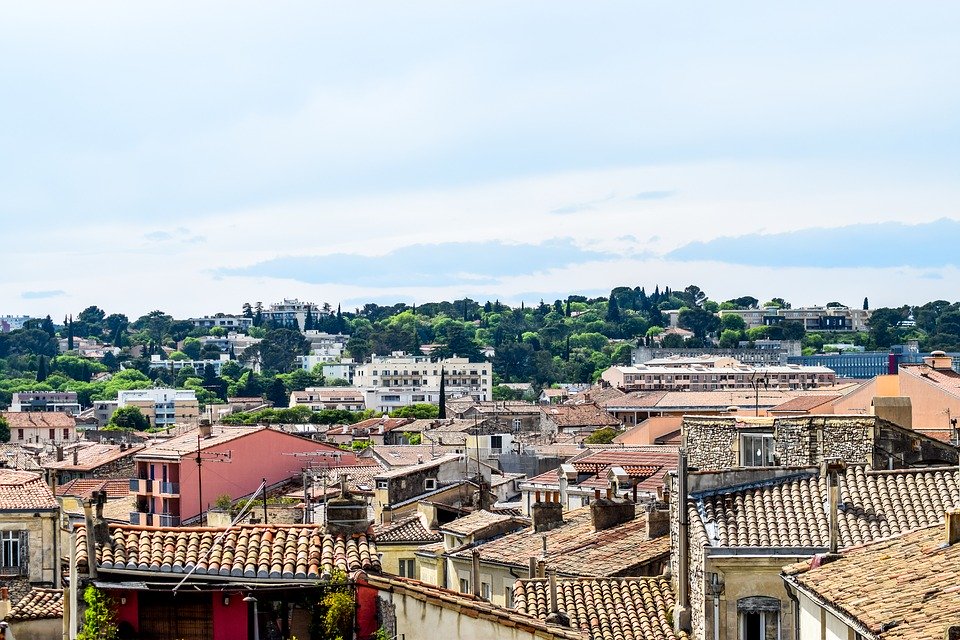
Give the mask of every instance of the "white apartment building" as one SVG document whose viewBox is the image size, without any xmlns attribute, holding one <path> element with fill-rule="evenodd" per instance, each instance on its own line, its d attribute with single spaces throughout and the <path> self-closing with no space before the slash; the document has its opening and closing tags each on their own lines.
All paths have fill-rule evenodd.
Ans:
<svg viewBox="0 0 960 640">
<path fill-rule="evenodd" d="M 339 362 L 325 363 L 322 367 L 322 373 L 325 379 L 329 380 L 336 379 L 340 379 L 347 380 L 350 384 L 354 384 L 355 373 L 358 363 L 354 362 L 352 358 L 342 358 Z"/>
<path fill-rule="evenodd" d="M 809 307 L 785 309 L 774 307 L 767 307 L 760 309 L 732 310 L 720 310 L 719 314 L 721 318 L 725 315 L 737 315 L 743 318 L 748 328 L 776 325 L 786 320 L 800 321 L 807 331 L 867 331 L 871 310 L 843 307 L 826 307 L 816 306 Z"/>
<path fill-rule="evenodd" d="M 10 410 L 14 412 L 61 412 L 76 415 L 80 413 L 81 409 L 76 392 L 68 391 L 63 392 L 49 391 L 25 391 L 13 393 Z"/>
<path fill-rule="evenodd" d="M 653 362 L 631 366 L 612 366 L 601 374 L 601 380 L 607 385 L 627 391 L 710 391 L 740 389 L 752 389 L 756 385 L 761 388 L 775 390 L 794 390 L 833 386 L 836 382 L 836 373 L 827 367 L 795 365 L 753 366 L 742 364 L 727 358 L 711 358 L 712 364 L 702 362 L 686 364 L 667 363 L 657 364 Z"/>
<path fill-rule="evenodd" d="M 192 318 L 188 320 L 196 327 L 201 328 L 206 328 L 221 327 L 228 330 L 246 330 L 252 326 L 253 319 L 242 316 L 206 316 L 199 318 Z"/>
<path fill-rule="evenodd" d="M 270 304 L 268 308 L 261 311 L 264 323 L 272 322 L 282 326 L 291 325 L 295 319 L 302 332 L 304 327 L 307 311 L 310 310 L 312 317 L 316 318 L 330 314 L 311 302 L 301 302 L 297 298 L 291 299 L 284 298 L 282 302 Z"/>
<path fill-rule="evenodd" d="M 152 388 L 135 390 L 121 390 L 118 394 L 118 408 L 128 406 L 137 406 L 150 422 L 151 426 L 160 427 L 188 424 L 196 425 L 199 417 L 199 407 L 196 395 L 193 390 L 181 390 L 166 388 Z"/>
<path fill-rule="evenodd" d="M 414 403 L 439 403 L 440 380 L 443 371 L 447 399 L 472 398 L 478 401 L 489 401 L 492 396 L 492 364 L 488 362 L 472 363 L 466 358 L 453 358 L 433 360 L 427 356 L 414 356 L 401 353 L 395 353 L 390 356 L 374 356 L 370 363 L 356 366 L 353 385 L 364 388 L 368 408 L 380 411 L 389 411 Z"/>
<path fill-rule="evenodd" d="M 198 360 L 182 360 L 162 359 L 160 355 L 156 354 L 152 355 L 149 365 L 151 370 L 165 369 L 171 372 L 175 375 L 179 373 L 181 369 L 188 367 L 193 368 L 198 377 L 202 377 L 207 364 L 212 365 L 217 376 L 219 375 L 223 364 L 230 361 L 230 355 L 225 353 L 221 355 L 218 359 Z"/>
</svg>

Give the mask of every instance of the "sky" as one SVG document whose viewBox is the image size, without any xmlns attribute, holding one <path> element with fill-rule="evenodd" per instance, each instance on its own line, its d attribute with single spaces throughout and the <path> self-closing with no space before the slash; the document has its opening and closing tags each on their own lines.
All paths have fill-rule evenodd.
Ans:
<svg viewBox="0 0 960 640">
<path fill-rule="evenodd" d="M 960 278 L 960 82 L 960 4 L 942 2 L 604 2 L 550 2 L 326 2 L 6 3 L 0 10 L 0 217 L 0 313 L 62 317 L 93 304 L 134 318 L 156 308 L 180 317 L 239 312 L 243 303 L 290 298 L 354 306 L 459 299 L 539 302 L 572 294 L 605 295 L 615 286 L 700 286 L 711 299 L 784 297 L 796 306 L 834 301 L 879 306 L 955 298 Z"/>
</svg>

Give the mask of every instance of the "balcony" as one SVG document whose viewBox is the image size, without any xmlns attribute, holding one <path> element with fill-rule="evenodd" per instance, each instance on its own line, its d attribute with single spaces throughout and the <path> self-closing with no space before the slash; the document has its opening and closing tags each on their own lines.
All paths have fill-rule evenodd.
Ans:
<svg viewBox="0 0 960 640">
<path fill-rule="evenodd" d="M 153 481 L 147 479 L 137 478 L 131 478 L 129 487 L 131 493 L 138 494 L 152 494 L 152 489 Z"/>
<path fill-rule="evenodd" d="M 154 514 L 135 511 L 129 513 L 131 525 L 148 526 L 152 526 L 175 527 L 180 525 L 180 519 L 178 516 L 165 514 Z"/>
<path fill-rule="evenodd" d="M 154 493 L 160 495 L 179 496 L 179 483 L 158 481 L 154 481 Z"/>
</svg>

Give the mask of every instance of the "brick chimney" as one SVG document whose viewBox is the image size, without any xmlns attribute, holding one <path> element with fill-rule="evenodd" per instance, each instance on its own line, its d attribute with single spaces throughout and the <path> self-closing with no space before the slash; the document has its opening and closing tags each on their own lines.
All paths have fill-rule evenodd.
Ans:
<svg viewBox="0 0 960 640">
<path fill-rule="evenodd" d="M 595 531 L 600 531 L 611 528 L 634 519 L 636 506 L 631 502 L 621 502 L 610 499 L 602 498 L 593 502 L 590 506 L 592 523 Z"/>
<path fill-rule="evenodd" d="M 563 524 L 562 510 L 562 503 L 551 501 L 545 502 L 537 502 L 531 507 L 534 532 L 544 532 L 555 528 Z"/>
<path fill-rule="evenodd" d="M 649 540 L 668 535 L 670 531 L 670 515 L 668 505 L 663 502 L 652 502 L 646 508 L 646 538 Z"/>
</svg>

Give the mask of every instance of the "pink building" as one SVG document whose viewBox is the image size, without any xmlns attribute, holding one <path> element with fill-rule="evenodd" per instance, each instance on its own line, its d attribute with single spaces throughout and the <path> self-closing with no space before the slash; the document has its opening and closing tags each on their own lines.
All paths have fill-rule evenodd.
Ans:
<svg viewBox="0 0 960 640">
<path fill-rule="evenodd" d="M 130 513 L 131 524 L 153 526 L 178 526 L 183 522 L 196 518 L 225 493 L 234 499 L 253 494 L 265 477 L 268 487 L 300 474 L 305 467 L 319 463 L 333 466 L 356 465 L 356 455 L 329 445 L 266 427 L 240 426 L 216 426 L 204 433 L 202 428 L 147 448 L 135 456 L 135 474 L 130 483 L 130 492 L 136 494 L 136 511 Z"/>
</svg>

